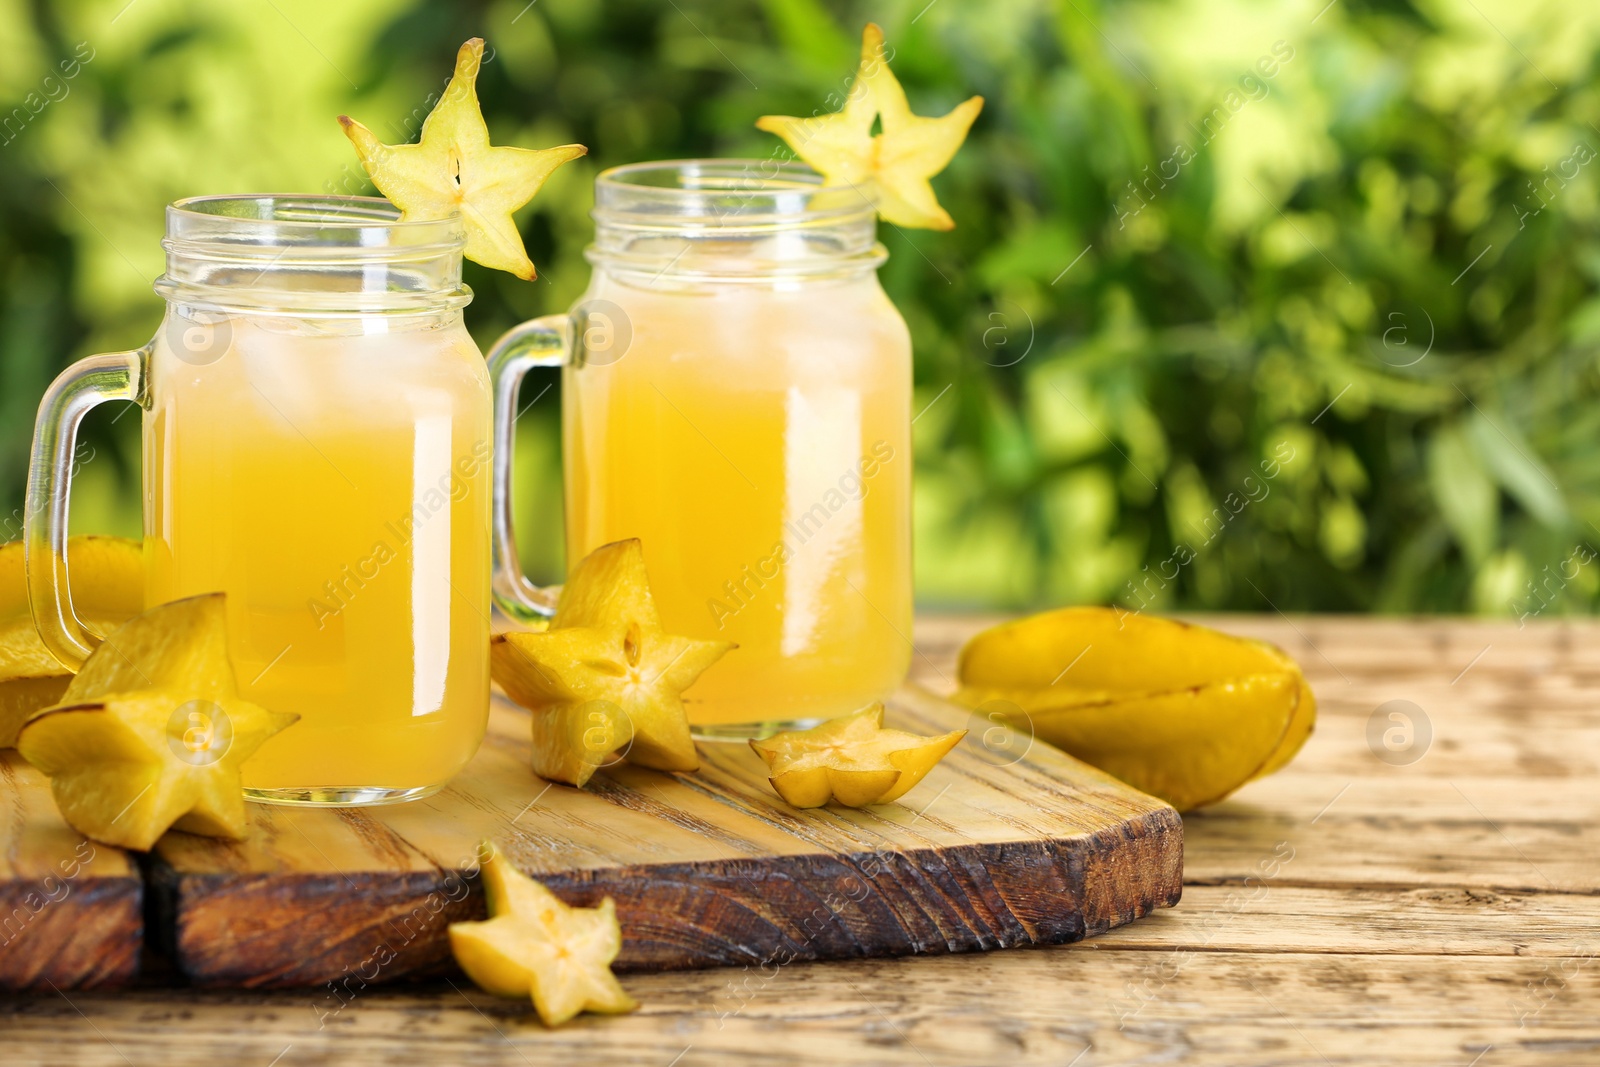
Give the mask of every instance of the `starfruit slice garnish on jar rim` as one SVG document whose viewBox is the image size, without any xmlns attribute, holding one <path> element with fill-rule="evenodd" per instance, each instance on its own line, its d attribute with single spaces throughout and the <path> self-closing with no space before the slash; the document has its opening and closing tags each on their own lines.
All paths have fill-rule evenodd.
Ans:
<svg viewBox="0 0 1600 1067">
<path fill-rule="evenodd" d="M 854 714 L 835 719 L 806 730 L 784 732 L 748 743 L 769 766 L 771 784 L 784 801 L 797 808 L 814 808 L 833 802 L 852 808 L 895 801 L 907 793 L 968 733 L 963 729 L 930 738 L 882 727 L 884 706 L 880 703 Z"/>
<path fill-rule="evenodd" d="M 215 593 L 177 601 L 148 610 L 106 636 L 54 706 L 36 713 L 23 727 L 16 744 L 23 757 L 50 777 L 53 796 L 66 822 L 90 838 L 121 847 L 147 851 L 169 827 L 209 836 L 239 839 L 245 837 L 246 819 L 239 768 L 269 737 L 295 722 L 299 716 L 266 710 L 240 697 L 228 651 L 225 594 Z"/>
<path fill-rule="evenodd" d="M 491 643 L 491 674 L 511 699 L 533 711 L 533 770 L 542 777 L 581 787 L 611 754 L 623 748 L 630 763 L 667 771 L 693 771 L 699 765 L 681 693 L 735 644 L 725 641 L 701 640 L 665 633 L 650 590 L 640 541 L 631 539 L 603 545 L 586 556 L 568 578 L 547 631 L 496 634 Z"/>
<path fill-rule="evenodd" d="M 544 1025 L 557 1027 L 584 1011 L 612 1014 L 634 1011 L 638 1003 L 624 991 L 609 968 L 621 949 L 621 932 L 613 900 L 607 896 L 597 908 L 570 907 L 538 882 L 519 872 L 487 841 L 480 846 L 480 872 L 489 916 L 488 920 L 450 923 L 448 930 L 452 953 L 464 972 L 484 991 L 502 997 L 530 998 Z"/>
<path fill-rule="evenodd" d="M 417 144 L 386 145 L 368 128 L 345 115 L 338 118 L 374 184 L 401 212 L 401 221 L 441 219 L 460 212 L 467 235 L 465 257 L 531 281 L 537 274 L 511 215 L 534 197 L 550 174 L 562 164 L 586 154 L 586 146 L 573 144 L 538 150 L 491 145 L 475 87 L 484 51 L 483 38 L 472 38 L 459 49 L 452 78 L 424 122 Z"/>
<path fill-rule="evenodd" d="M 905 91 L 889 68 L 881 27 L 870 22 L 864 30 L 859 68 L 841 111 L 814 117 L 762 116 L 756 127 L 780 136 L 800 158 L 821 173 L 829 185 L 849 185 L 868 195 L 868 182 L 875 186 L 878 213 L 884 220 L 899 226 L 947 230 L 955 223 L 939 204 L 929 180 L 947 166 L 964 141 L 983 104 L 982 96 L 973 96 L 942 117 L 920 117 L 911 112 Z M 875 136 L 871 132 L 875 118 L 881 121 L 881 133 Z"/>
<path fill-rule="evenodd" d="M 1052 611 L 1009 622 L 978 634 L 961 650 L 957 702 L 1001 718 L 1183 811 L 1221 800 L 1247 782 L 1279 770 L 1299 751 L 1312 731 L 1316 713 L 1315 698 L 1296 662 L 1276 646 L 1175 620 L 1111 608 L 1077 607 Z"/>
<path fill-rule="evenodd" d="M 37 633 L 29 606 L 23 542 L 0 544 L 0 748 L 12 747 L 25 720 L 34 712 L 59 701 L 72 678 L 72 672 L 51 654 Z M 115 537 L 82 534 L 68 540 L 69 583 L 73 605 L 85 622 L 98 633 L 107 632 L 142 611 L 144 574 L 141 542 Z"/>
</svg>

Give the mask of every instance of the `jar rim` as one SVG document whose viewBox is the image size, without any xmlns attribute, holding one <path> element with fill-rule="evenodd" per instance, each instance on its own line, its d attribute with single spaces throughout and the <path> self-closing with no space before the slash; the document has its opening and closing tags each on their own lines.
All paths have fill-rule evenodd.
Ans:
<svg viewBox="0 0 1600 1067">
<path fill-rule="evenodd" d="M 603 171 L 595 181 L 595 240 L 585 254 L 592 263 L 619 277 L 647 285 L 713 282 L 783 284 L 790 280 L 854 274 L 879 267 L 888 254 L 877 241 L 876 189 L 868 185 L 834 185 L 805 163 L 772 159 L 691 159 L 629 164 Z"/>
<path fill-rule="evenodd" d="M 430 219 L 404 219 L 396 206 L 381 197 L 283 193 L 209 195 L 176 200 L 166 210 L 167 270 L 154 286 L 166 298 L 209 308 L 278 309 L 348 313 L 433 311 L 464 306 L 472 294 L 461 281 L 461 262 L 467 234 L 460 214 Z"/>
<path fill-rule="evenodd" d="M 602 171 L 596 180 L 594 217 L 601 225 L 636 224 L 711 226 L 734 228 L 780 225 L 843 224 L 875 214 L 874 190 L 860 186 L 830 184 L 809 165 L 796 161 L 746 158 L 720 159 L 699 158 L 626 164 Z"/>
<path fill-rule="evenodd" d="M 342 248 L 378 248 L 402 246 L 410 249 L 464 247 L 466 236 L 459 212 L 437 218 L 405 219 L 395 205 L 381 197 L 288 193 L 199 195 L 176 200 L 167 207 L 167 240 L 198 244 L 214 243 L 270 245 L 333 251 Z"/>
</svg>

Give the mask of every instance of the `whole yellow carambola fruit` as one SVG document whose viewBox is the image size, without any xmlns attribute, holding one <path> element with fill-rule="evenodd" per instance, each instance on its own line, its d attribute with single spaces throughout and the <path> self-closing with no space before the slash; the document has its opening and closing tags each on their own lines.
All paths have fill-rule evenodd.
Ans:
<svg viewBox="0 0 1600 1067">
<path fill-rule="evenodd" d="M 974 637 L 961 651 L 959 702 L 1033 731 L 1034 735 L 1184 811 L 1220 800 L 1250 780 L 1279 770 L 1298 752 L 1314 726 L 1316 701 L 1297 664 L 1276 646 L 1173 620 L 1110 608 L 1078 607 L 1048 612 L 997 626 Z"/>
<path fill-rule="evenodd" d="M 28 599 L 23 542 L 17 541 L 0 545 L 0 748 L 13 746 L 22 724 L 35 712 L 56 702 L 66 690 L 73 674 L 46 649 L 35 628 Z M 103 635 L 143 610 L 143 570 L 141 542 L 122 538 L 91 535 L 68 539 L 69 582 L 74 607 L 89 626 Z"/>
</svg>

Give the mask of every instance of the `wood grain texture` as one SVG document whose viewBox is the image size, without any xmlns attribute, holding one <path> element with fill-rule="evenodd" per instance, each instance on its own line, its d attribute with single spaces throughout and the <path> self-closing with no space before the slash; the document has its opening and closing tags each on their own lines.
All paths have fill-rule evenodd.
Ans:
<svg viewBox="0 0 1600 1067">
<path fill-rule="evenodd" d="M 138 869 L 124 851 L 87 840 L 67 825 L 56 810 L 47 779 L 12 750 L 0 751 L 0 991 L 47 990 L 52 986 L 71 989 L 123 984 L 136 976 L 143 942 L 143 889 Z"/>
<path fill-rule="evenodd" d="M 376 1067 L 428 1063 L 521 1067 L 621 1064 L 669 1067 L 866 1065 L 1066 1067 L 1149 1064 L 1255 1067 L 1334 1064 L 1338 1067 L 1453 1067 L 1511 1065 L 1578 1067 L 1600 1060 L 1600 961 L 1499 956 L 1451 957 L 1350 952 L 1124 951 L 1118 932 L 1067 947 L 976 955 L 795 964 L 764 977 L 752 968 L 628 976 L 622 984 L 642 1002 L 637 1014 L 611 1017 L 584 1016 L 554 1032 L 541 1027 L 529 1004 L 486 996 L 462 983 L 360 993 L 335 1014 L 322 1014 L 308 994 L 190 991 L 56 996 L 0 1005 L 0 1031 L 13 1065 L 209 1067 L 221 1063 L 284 1067 Z M 63 1032 L 82 1036 L 64 1049 Z"/>
<path fill-rule="evenodd" d="M 441 970 L 449 965 L 447 923 L 482 916 L 482 903 L 469 876 L 478 840 L 494 839 L 514 862 L 575 904 L 614 898 L 625 935 L 618 970 L 633 971 L 966 951 L 1069 942 L 1099 933 L 1176 902 L 1181 890 L 1183 828 L 1175 811 L 1045 746 L 1005 748 L 980 728 L 899 805 L 797 811 L 771 791 L 762 762 L 743 744 L 702 744 L 702 770 L 678 777 L 625 766 L 601 773 L 584 791 L 543 782 L 530 774 L 526 712 L 497 701 L 487 742 L 473 764 L 437 797 L 395 808 L 320 810 L 255 807 L 250 839 L 232 846 L 173 832 L 155 849 L 151 888 L 179 970 L 198 984 L 257 987 L 326 986 L 332 1008 L 340 992 Z M 968 724 L 969 712 L 910 690 L 890 708 L 890 723 L 930 735 Z"/>
<path fill-rule="evenodd" d="M 623 983 L 644 1005 L 635 1016 L 585 1019 L 547 1033 L 524 1004 L 485 997 L 461 982 L 356 991 L 328 1015 L 323 993 L 148 991 L 0 999 L 0 1035 L 6 1064 L 273 1064 L 467 1063 L 513 1067 L 581 1062 L 686 1067 L 745 1064 L 1072 1065 L 1156 1063 L 1266 1067 L 1294 1064 L 1572 1067 L 1600 1062 L 1600 857 L 1591 849 L 1600 756 L 1600 623 L 1535 621 L 1527 624 L 1248 616 L 1208 620 L 1224 628 L 1277 641 L 1305 664 L 1323 710 L 1316 734 L 1289 768 L 1186 820 L 1186 886 L 1180 906 L 1075 945 L 1024 951 L 626 975 Z M 1407 767 L 1382 763 L 1367 746 L 1366 725 L 1379 704 L 1398 697 L 1419 703 L 1436 733 L 1427 754 Z M 931 687 L 954 675 L 953 651 L 984 619 L 919 620 L 917 674 Z"/>
</svg>

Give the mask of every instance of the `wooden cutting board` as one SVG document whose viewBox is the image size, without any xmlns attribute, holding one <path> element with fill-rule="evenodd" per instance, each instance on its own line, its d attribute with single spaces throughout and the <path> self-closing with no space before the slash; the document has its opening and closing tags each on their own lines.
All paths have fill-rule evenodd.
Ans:
<svg viewBox="0 0 1600 1067">
<path fill-rule="evenodd" d="M 541 879 L 572 904 L 615 898 L 625 938 L 618 970 L 652 970 L 730 965 L 775 967 L 790 961 L 961 951 L 1076 941 L 1178 902 L 1182 870 L 1182 822 L 1175 811 L 1042 743 L 1029 743 L 928 694 L 910 688 L 889 707 L 888 724 L 929 734 L 972 725 L 968 738 L 901 802 L 868 809 L 791 810 L 770 790 L 764 765 L 745 744 L 703 743 L 700 772 L 677 776 L 624 766 L 602 772 L 582 791 L 541 781 L 529 771 L 528 713 L 497 698 L 485 744 L 468 769 L 432 799 L 376 809 L 299 809 L 254 805 L 251 838 L 236 845 L 170 832 L 153 851 L 149 874 L 158 929 L 178 969 L 198 984 L 258 987 L 323 986 L 331 1012 L 362 986 L 449 968 L 448 922 L 484 916 L 476 883 L 465 875 L 480 840 L 493 839 L 521 869 Z"/>
<path fill-rule="evenodd" d="M 125 983 L 136 974 L 143 942 L 143 886 L 137 866 L 126 852 L 84 838 L 64 823 L 51 798 L 48 780 L 12 750 L 0 751 L 0 991 L 84 988 Z"/>
</svg>

